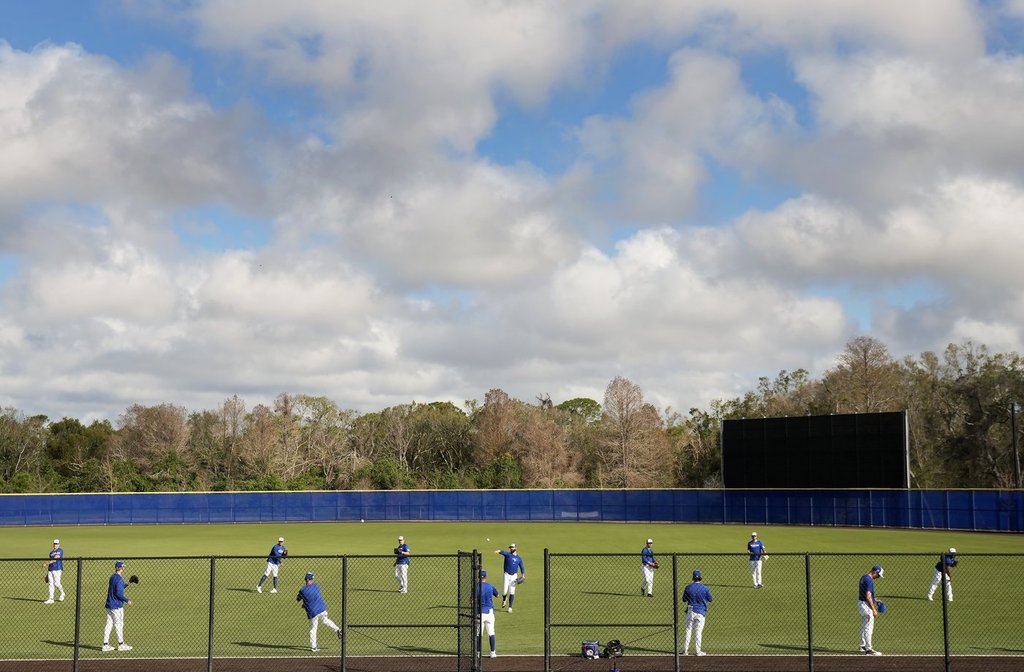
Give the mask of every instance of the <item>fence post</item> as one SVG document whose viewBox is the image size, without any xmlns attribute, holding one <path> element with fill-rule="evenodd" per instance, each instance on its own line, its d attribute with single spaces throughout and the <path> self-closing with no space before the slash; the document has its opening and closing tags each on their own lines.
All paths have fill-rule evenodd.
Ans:
<svg viewBox="0 0 1024 672">
<path fill-rule="evenodd" d="M 943 622 L 944 656 L 945 668 L 946 672 L 950 672 L 951 666 L 948 609 L 947 593 L 948 587 L 948 578 L 946 571 L 945 559 L 944 554 L 939 556 L 939 565 L 941 573 L 942 612 Z"/>
<path fill-rule="evenodd" d="M 76 563 L 75 617 L 74 628 L 73 667 L 73 672 L 79 672 L 80 642 L 81 600 L 82 574 L 82 558 L 77 558 Z"/>
<path fill-rule="evenodd" d="M 210 556 L 210 563 L 209 586 L 209 610 L 208 633 L 208 672 L 213 672 L 214 663 L 213 662 L 214 638 L 214 614 L 215 610 L 214 606 L 215 602 L 214 598 L 215 594 L 215 557 Z"/>
<path fill-rule="evenodd" d="M 347 556 L 342 556 L 342 588 L 341 595 L 342 599 L 341 614 L 341 628 L 342 632 L 341 649 L 341 664 L 340 668 L 341 672 L 347 672 L 347 579 Z"/>
<path fill-rule="evenodd" d="M 456 557 L 457 577 L 456 582 L 457 596 L 456 600 L 457 610 L 457 624 L 456 629 L 457 651 L 457 669 L 461 672 L 463 660 L 463 639 L 459 617 L 463 604 L 463 558 L 462 551 L 458 551 Z M 472 663 L 469 670 L 473 669 Z"/>
<path fill-rule="evenodd" d="M 679 605 L 678 586 L 677 555 L 673 552 L 672 559 L 672 582 L 673 616 L 673 643 L 674 665 L 674 672 L 680 672 L 679 649 Z"/>
<path fill-rule="evenodd" d="M 551 618 L 550 609 L 550 559 L 549 548 L 544 548 L 544 588 L 543 592 L 544 596 L 544 672 L 551 672 L 550 622 Z"/>
<path fill-rule="evenodd" d="M 811 558 L 810 554 L 805 554 L 805 572 L 806 594 L 807 631 L 808 645 L 808 672 L 814 672 L 813 633 L 812 620 L 812 602 L 811 579 Z"/>
</svg>

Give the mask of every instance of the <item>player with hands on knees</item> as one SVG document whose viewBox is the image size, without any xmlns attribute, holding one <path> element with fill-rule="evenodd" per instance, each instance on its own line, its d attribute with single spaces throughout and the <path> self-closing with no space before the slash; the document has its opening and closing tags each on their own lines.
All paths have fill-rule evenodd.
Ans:
<svg viewBox="0 0 1024 672">
<path fill-rule="evenodd" d="M 943 554 L 942 558 L 936 563 L 932 581 L 927 594 L 927 600 L 933 601 L 933 595 L 942 582 L 943 572 L 946 576 L 945 589 L 947 603 L 953 601 L 952 583 L 951 579 L 952 569 L 958 565 L 957 552 L 955 547 L 950 547 L 947 553 Z"/>
<path fill-rule="evenodd" d="M 641 550 L 642 572 L 642 583 L 640 591 L 641 596 L 645 595 L 649 597 L 653 597 L 653 589 L 654 571 L 659 567 L 655 557 L 653 549 L 653 539 L 647 538 L 645 547 Z"/>
<path fill-rule="evenodd" d="M 516 543 L 510 543 L 508 551 L 496 549 L 495 553 L 504 556 L 503 575 L 502 608 L 504 609 L 507 601 L 507 612 L 512 613 L 516 587 L 525 580 L 525 566 L 522 559 L 518 554 Z"/>
<path fill-rule="evenodd" d="M 256 593 L 262 593 L 262 586 L 267 578 L 272 575 L 272 588 L 271 593 L 277 593 L 279 569 L 283 561 L 287 556 L 288 552 L 284 545 L 284 537 L 279 537 L 277 542 L 271 549 L 268 556 L 266 569 L 256 588 Z"/>
</svg>

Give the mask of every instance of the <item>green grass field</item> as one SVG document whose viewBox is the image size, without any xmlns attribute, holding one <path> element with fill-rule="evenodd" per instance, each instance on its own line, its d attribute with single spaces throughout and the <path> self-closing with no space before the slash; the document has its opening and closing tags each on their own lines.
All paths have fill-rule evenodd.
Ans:
<svg viewBox="0 0 1024 672">
<path fill-rule="evenodd" d="M 530 579 L 519 590 L 513 614 L 496 614 L 499 654 L 538 654 L 543 652 L 543 548 L 554 553 L 627 553 L 621 557 L 552 559 L 552 618 L 555 623 L 647 623 L 649 627 L 609 627 L 555 628 L 552 639 L 556 653 L 578 652 L 580 639 L 620 639 L 635 651 L 671 652 L 672 584 L 671 553 L 678 552 L 679 590 L 689 581 L 691 569 L 700 568 L 715 597 L 705 631 L 705 648 L 715 653 L 798 654 L 806 649 L 805 557 L 788 553 L 864 553 L 868 556 L 824 555 L 812 557 L 813 622 L 816 648 L 823 654 L 855 652 L 859 623 L 856 611 L 856 581 L 876 561 L 887 568 L 877 590 L 892 608 L 876 625 L 875 646 L 888 654 L 942 654 L 941 603 L 924 600 L 938 552 L 955 545 L 963 556 L 954 578 L 954 601 L 949 607 L 953 653 L 977 655 L 1024 655 L 1019 632 L 1019 605 L 1024 599 L 1024 557 L 970 556 L 974 553 L 1024 553 L 1024 536 L 1004 534 L 833 528 L 761 527 L 756 528 L 772 557 L 764 563 L 764 590 L 752 589 L 745 555 L 711 555 L 742 552 L 752 528 L 729 525 L 521 523 L 373 523 L 17 528 L 4 528 L 3 558 L 23 560 L 0 563 L 6 579 L 0 593 L 10 636 L 2 656 L 8 659 L 70 659 L 74 634 L 75 562 L 65 562 L 64 584 L 68 600 L 47 606 L 42 564 L 54 537 L 60 538 L 68 558 L 134 558 L 127 571 L 144 579 L 129 590 L 135 604 L 126 611 L 126 640 L 136 647 L 131 656 L 206 656 L 210 560 L 158 560 L 168 556 L 251 556 L 217 559 L 215 591 L 215 656 L 291 656 L 308 654 L 308 625 L 294 598 L 306 570 L 314 571 L 326 594 L 331 617 L 340 622 L 340 560 L 301 558 L 306 555 L 389 555 L 399 533 L 404 535 L 413 553 L 409 595 L 398 595 L 389 558 L 351 558 L 348 565 L 350 621 L 366 623 L 454 623 L 455 560 L 420 557 L 479 548 L 489 574 L 500 587 L 501 558 L 493 552 L 517 542 Z M 91 560 L 82 564 L 82 657 L 98 657 L 104 618 L 103 602 L 113 560 Z M 382 628 L 351 631 L 349 655 L 438 651 L 441 632 Z M 282 569 L 279 594 L 252 592 L 266 564 L 262 559 L 280 534 L 291 552 Z M 653 598 L 640 597 L 639 551 L 649 535 L 661 562 Z M 319 639 L 325 651 L 337 651 L 338 641 L 322 626 Z M 930 553 L 934 556 L 893 556 L 899 553 Z"/>
</svg>

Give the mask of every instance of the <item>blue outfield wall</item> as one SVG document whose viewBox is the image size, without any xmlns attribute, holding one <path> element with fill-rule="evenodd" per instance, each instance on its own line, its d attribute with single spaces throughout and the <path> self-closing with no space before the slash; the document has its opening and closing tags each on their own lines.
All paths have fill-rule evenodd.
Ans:
<svg viewBox="0 0 1024 672">
<path fill-rule="evenodd" d="M 1023 532 L 1024 528 L 1024 490 L 510 490 L 481 491 L 361 491 L 58 494 L 0 495 L 0 526 L 111 524 L 194 524 L 246 522 L 394 520 L 661 522 L 769 524 L 919 528 Z"/>
</svg>

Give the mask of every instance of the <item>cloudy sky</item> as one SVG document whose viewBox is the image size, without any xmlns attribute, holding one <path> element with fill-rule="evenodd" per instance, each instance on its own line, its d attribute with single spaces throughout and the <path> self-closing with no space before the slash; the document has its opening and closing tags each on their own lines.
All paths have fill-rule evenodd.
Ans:
<svg viewBox="0 0 1024 672">
<path fill-rule="evenodd" d="M 854 335 L 876 336 L 899 358 L 969 339 L 999 351 L 1024 351 L 1024 0 L 686 0 L 431 0 L 68 0 L 0 3 L 0 404 L 30 414 L 115 419 L 132 402 L 214 409 L 235 393 L 251 407 L 285 392 L 327 395 L 343 407 L 366 411 L 412 401 L 479 399 L 493 387 L 522 399 L 600 398 L 613 376 L 627 376 L 658 406 L 684 410 L 754 388 L 758 376 L 801 367 L 820 375 Z"/>
</svg>

